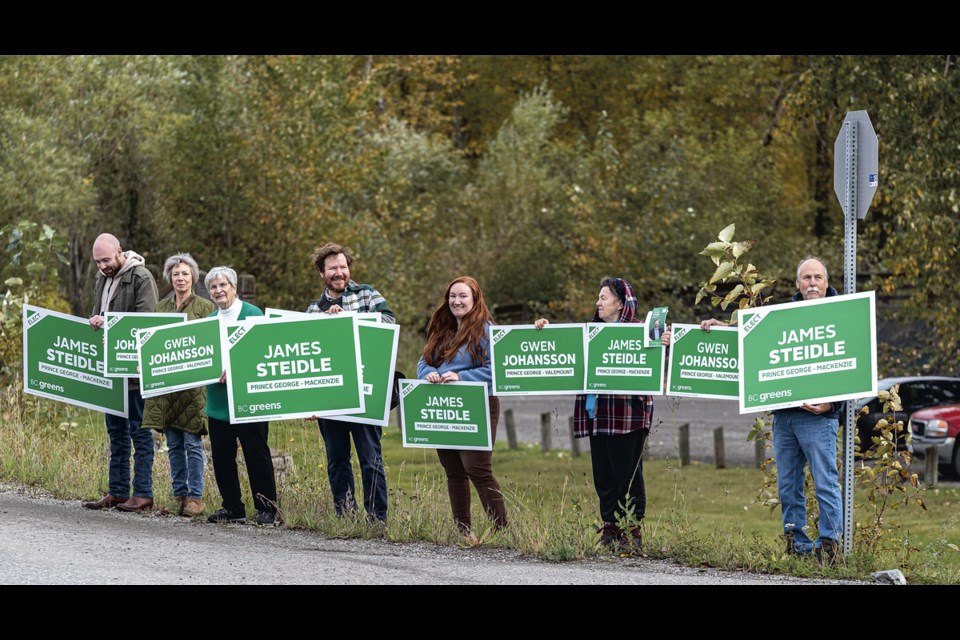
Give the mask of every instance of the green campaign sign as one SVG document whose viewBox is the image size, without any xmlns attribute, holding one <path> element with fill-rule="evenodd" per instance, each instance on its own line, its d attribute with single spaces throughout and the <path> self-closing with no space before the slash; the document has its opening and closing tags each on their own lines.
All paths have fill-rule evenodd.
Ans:
<svg viewBox="0 0 960 640">
<path fill-rule="evenodd" d="M 803 403 L 821 403 L 877 394 L 875 296 L 873 291 L 854 294 L 769 306 L 741 311 L 738 335 L 740 355 L 740 413 L 799 406 Z"/>
<path fill-rule="evenodd" d="M 232 423 L 339 415 L 345 413 L 362 413 L 365 409 L 362 388 L 357 318 L 353 316 L 321 316 L 317 313 L 305 317 L 253 318 L 220 326 L 227 373 L 227 385 L 230 419 Z"/>
<path fill-rule="evenodd" d="M 389 421 L 390 401 L 393 389 L 393 379 L 395 371 L 400 327 L 395 324 L 375 323 L 360 321 L 358 326 L 362 372 L 362 383 L 365 402 L 365 412 L 358 414 L 338 416 L 338 420 L 386 427 Z"/>
<path fill-rule="evenodd" d="M 403 447 L 415 448 L 492 450 L 493 445 L 489 428 L 490 421 L 487 384 L 480 382 L 459 382 L 434 384 L 421 380 L 400 379 L 399 383 L 401 402 L 401 420 Z"/>
<path fill-rule="evenodd" d="M 739 361 L 738 332 L 736 327 L 712 327 L 709 332 L 701 330 L 698 325 L 674 323 L 672 326 L 667 395 L 734 400 L 739 397 Z"/>
<path fill-rule="evenodd" d="M 381 426 L 388 426 L 389 416 L 399 337 L 399 325 L 380 323 L 381 312 L 342 312 L 335 314 L 313 314 L 269 308 L 264 311 L 268 317 L 293 317 L 324 318 L 354 316 L 360 321 L 358 326 L 365 411 L 360 413 L 335 417 L 340 421 Z"/>
<path fill-rule="evenodd" d="M 87 320 L 30 305 L 23 305 L 23 324 L 24 392 L 119 416 L 127 416 L 127 380 L 104 377 L 103 334 L 92 330 Z"/>
<path fill-rule="evenodd" d="M 584 390 L 585 376 L 584 324 L 555 324 L 537 330 L 533 325 L 491 326 L 491 350 L 493 395 L 520 395 L 535 394 L 546 395 L 579 393 Z"/>
<path fill-rule="evenodd" d="M 180 313 L 106 312 L 103 326 L 105 347 L 104 351 L 105 371 L 106 375 L 112 377 L 135 377 L 139 376 L 138 365 L 137 331 L 186 321 L 186 314 Z"/>
<path fill-rule="evenodd" d="M 598 394 L 641 394 L 662 395 L 665 350 L 662 346 L 644 347 L 646 328 L 642 323 L 588 323 L 586 335 L 586 391 Z"/>
<path fill-rule="evenodd" d="M 189 322 L 172 324 L 152 329 L 142 329 L 137 331 L 137 342 L 141 387 L 141 393 L 144 398 L 207 385 L 218 382 L 224 369 L 221 352 L 220 322 L 218 318 L 213 317 Z"/>
</svg>

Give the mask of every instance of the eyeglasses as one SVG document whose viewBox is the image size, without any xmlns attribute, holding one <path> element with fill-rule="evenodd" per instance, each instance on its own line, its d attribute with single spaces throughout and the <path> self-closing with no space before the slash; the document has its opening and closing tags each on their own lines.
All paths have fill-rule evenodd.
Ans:
<svg viewBox="0 0 960 640">
<path fill-rule="evenodd" d="M 225 290 L 232 286 L 230 282 L 226 282 L 221 284 L 217 283 L 212 284 L 208 287 L 208 291 L 212 292 L 221 290 Z"/>
</svg>

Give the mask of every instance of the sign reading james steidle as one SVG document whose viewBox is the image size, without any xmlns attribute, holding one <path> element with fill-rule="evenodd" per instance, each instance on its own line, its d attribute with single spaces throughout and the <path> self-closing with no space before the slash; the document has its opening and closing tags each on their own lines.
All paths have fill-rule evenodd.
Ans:
<svg viewBox="0 0 960 640">
<path fill-rule="evenodd" d="M 88 320 L 30 305 L 23 305 L 23 324 L 24 392 L 117 416 L 127 416 L 127 381 L 122 378 L 109 378 L 104 375 L 103 346 L 103 332 L 91 330 Z"/>
<path fill-rule="evenodd" d="M 814 404 L 877 395 L 875 296 L 873 291 L 806 301 L 801 301 L 740 311 L 738 336 L 740 355 L 740 413 L 800 406 L 804 403 Z"/>
<path fill-rule="evenodd" d="M 357 317 L 353 316 L 318 318 L 309 313 L 309 317 L 251 318 L 221 326 L 221 337 L 227 368 L 227 387 L 231 423 L 332 416 L 347 413 L 361 413 L 365 410 L 363 391 Z"/>
</svg>

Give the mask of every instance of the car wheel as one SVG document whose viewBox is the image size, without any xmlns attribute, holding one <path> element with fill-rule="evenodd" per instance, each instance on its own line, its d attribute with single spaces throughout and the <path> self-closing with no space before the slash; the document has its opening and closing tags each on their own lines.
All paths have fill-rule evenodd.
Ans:
<svg viewBox="0 0 960 640">
<path fill-rule="evenodd" d="M 959 438 L 955 444 L 952 459 L 952 470 L 955 476 L 960 477 L 960 440 Z"/>
</svg>

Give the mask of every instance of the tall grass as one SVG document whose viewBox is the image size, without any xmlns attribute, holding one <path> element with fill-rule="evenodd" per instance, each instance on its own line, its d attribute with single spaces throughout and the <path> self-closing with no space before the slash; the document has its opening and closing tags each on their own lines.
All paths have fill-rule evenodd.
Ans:
<svg viewBox="0 0 960 640">
<path fill-rule="evenodd" d="M 332 537 L 381 538 L 397 542 L 424 542 L 441 545 L 466 545 L 480 543 L 560 562 L 611 553 L 596 546 L 599 521 L 588 456 L 575 457 L 566 451 L 541 452 L 538 446 L 523 445 L 513 450 L 497 445 L 494 455 L 494 471 L 504 491 L 511 526 L 495 532 L 474 493 L 472 519 L 477 540 L 465 540 L 453 523 L 442 469 L 433 450 L 403 448 L 397 428 L 386 428 L 383 443 L 389 491 L 389 514 L 386 526 L 368 522 L 362 511 L 354 516 L 337 517 L 331 500 L 323 446 L 315 422 L 285 421 L 270 424 L 270 446 L 288 455 L 294 466 L 278 478 L 279 508 L 286 527 L 311 529 Z M 780 538 L 780 511 L 771 512 L 753 501 L 762 482 L 761 471 L 744 466 L 719 470 L 701 462 L 682 467 L 673 459 L 645 460 L 644 473 L 648 496 L 643 553 L 651 557 L 671 559 L 682 564 L 809 576 L 867 578 L 872 571 L 899 567 L 912 582 L 960 583 L 960 519 L 957 515 L 960 489 L 947 487 L 926 493 L 927 512 L 899 512 L 901 536 L 875 555 L 856 551 L 835 567 L 823 568 L 809 560 L 785 556 Z M 0 432 L 0 480 L 43 489 L 68 500 L 97 498 L 107 489 L 106 433 L 101 414 L 27 396 L 19 412 L 4 404 Z M 161 443 L 154 465 L 154 487 L 156 508 L 173 510 L 168 461 Z M 204 501 L 207 514 L 220 507 L 220 497 L 208 463 Z M 244 478 L 245 502 L 252 504 Z M 355 465 L 358 493 L 362 485 Z M 238 463 L 242 478 L 245 474 L 244 464 Z"/>
</svg>

